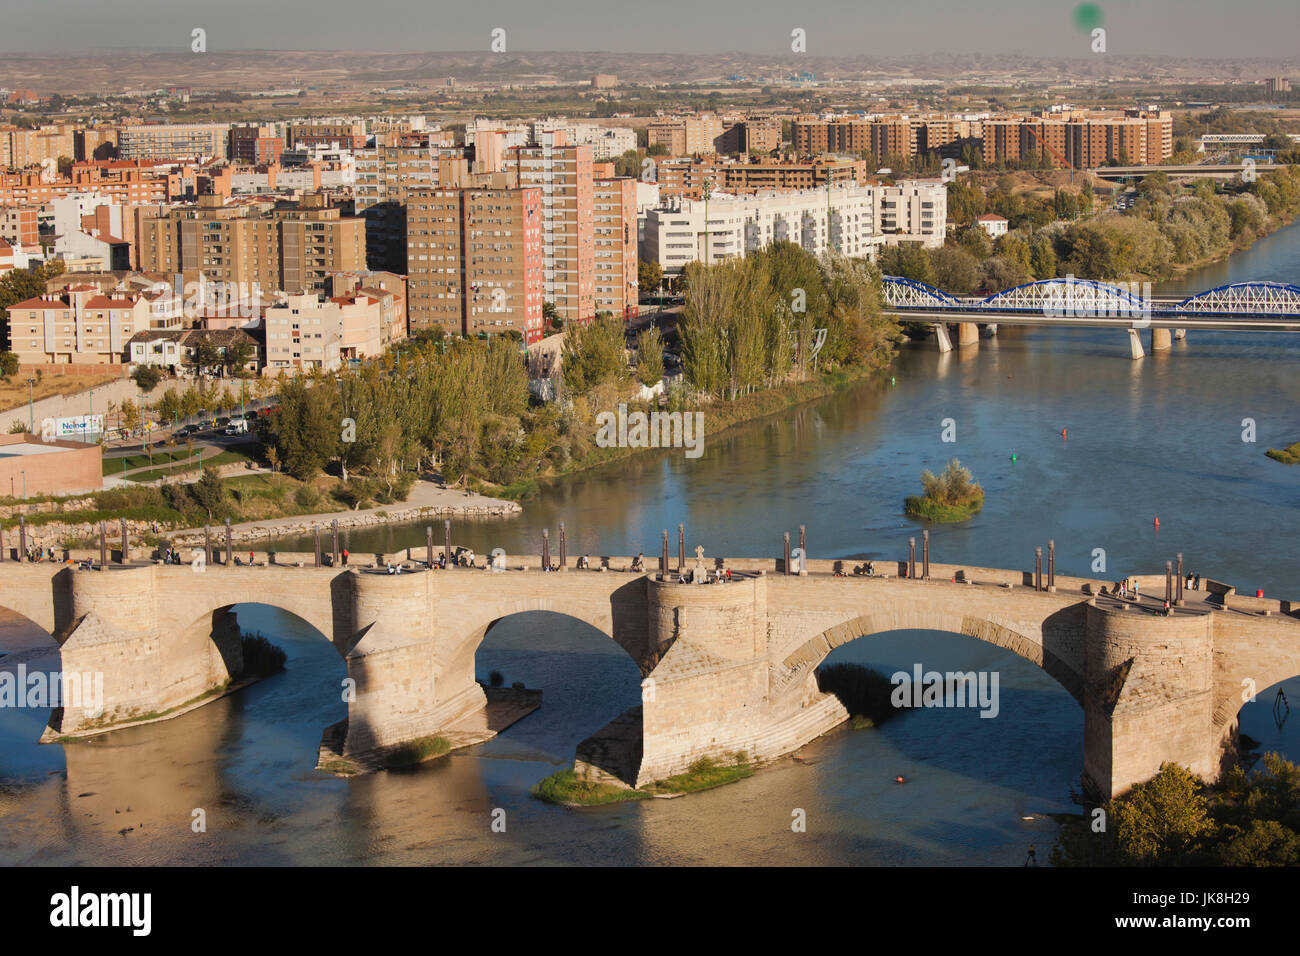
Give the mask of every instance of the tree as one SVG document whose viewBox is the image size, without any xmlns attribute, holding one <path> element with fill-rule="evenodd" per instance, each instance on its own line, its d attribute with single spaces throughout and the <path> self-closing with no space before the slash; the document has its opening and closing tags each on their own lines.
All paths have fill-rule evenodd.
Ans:
<svg viewBox="0 0 1300 956">
<path fill-rule="evenodd" d="M 148 365 L 138 365 L 132 373 L 132 378 L 143 392 L 151 392 L 162 379 L 162 373 L 155 367 Z"/>
<path fill-rule="evenodd" d="M 10 352 L 0 352 L 0 378 L 7 379 L 18 373 L 19 367 L 19 360 L 17 354 Z"/>
<path fill-rule="evenodd" d="M 663 379 L 664 365 L 662 353 L 663 347 L 662 335 L 657 327 L 653 325 L 639 332 L 636 342 L 637 356 L 636 377 L 644 386 L 652 386 Z"/>
<path fill-rule="evenodd" d="M 128 430 L 133 430 L 141 424 L 141 409 L 134 401 L 127 399 L 122 402 L 120 409 L 120 416 L 121 426 Z"/>
<path fill-rule="evenodd" d="M 587 326 L 570 326 L 564 345 L 562 373 L 565 386 L 572 392 L 581 394 L 598 385 L 608 382 L 620 382 L 626 377 L 627 365 L 624 345 L 625 335 L 622 321 L 610 315 L 594 319 Z"/>
<path fill-rule="evenodd" d="M 562 329 L 563 322 L 554 303 L 549 301 L 544 301 L 542 307 L 542 314 L 544 323 L 557 330 Z"/>
<path fill-rule="evenodd" d="M 280 391 L 280 406 L 271 415 L 270 438 L 287 472 L 297 478 L 304 481 L 315 477 L 329 461 L 339 456 L 342 439 L 342 412 L 339 391 L 332 383 L 324 382 L 310 386 L 301 377 L 284 382 Z"/>
<path fill-rule="evenodd" d="M 223 510 L 226 497 L 226 490 L 220 479 L 217 469 L 210 466 L 203 469 L 201 477 L 190 487 L 190 492 L 199 505 L 206 510 L 210 521 Z"/>
<path fill-rule="evenodd" d="M 965 249 L 955 246 L 943 246 L 930 251 L 936 287 L 951 293 L 971 293 L 979 286 L 981 277 L 979 262 Z"/>
<path fill-rule="evenodd" d="M 221 359 L 221 364 L 228 374 L 238 374 L 253 359 L 253 347 L 250 343 L 241 341 L 228 346 L 224 350 Z"/>
<path fill-rule="evenodd" d="M 638 288 L 643 293 L 648 293 L 653 290 L 657 290 L 662 282 L 663 276 L 662 269 L 657 261 L 651 260 L 638 260 Z"/>
<path fill-rule="evenodd" d="M 1184 768 L 1172 763 L 1164 763 L 1155 777 L 1137 787 L 1113 803 L 1112 816 L 1118 848 L 1129 860 L 1136 863 L 1170 863 L 1193 850 L 1198 842 L 1213 831 L 1213 826 L 1201 781 Z"/>
</svg>

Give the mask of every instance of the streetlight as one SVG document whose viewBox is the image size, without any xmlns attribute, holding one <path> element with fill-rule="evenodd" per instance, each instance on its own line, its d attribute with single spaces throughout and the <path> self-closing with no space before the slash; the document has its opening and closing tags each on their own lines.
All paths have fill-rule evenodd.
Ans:
<svg viewBox="0 0 1300 956">
<path fill-rule="evenodd" d="M 36 379 L 34 377 L 30 377 L 26 380 L 29 385 L 29 434 L 34 433 L 34 407 L 33 390 Z"/>
<path fill-rule="evenodd" d="M 23 494 L 22 496 L 25 501 L 27 494 L 26 481 L 25 470 L 21 470 L 20 473 L 22 477 L 23 481 Z"/>
</svg>

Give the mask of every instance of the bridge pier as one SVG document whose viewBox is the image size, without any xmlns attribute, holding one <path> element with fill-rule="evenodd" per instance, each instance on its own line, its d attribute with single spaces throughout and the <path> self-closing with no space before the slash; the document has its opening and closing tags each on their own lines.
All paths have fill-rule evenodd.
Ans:
<svg viewBox="0 0 1300 956">
<path fill-rule="evenodd" d="M 1150 328 L 1151 348 L 1152 352 L 1170 350 L 1172 341 L 1171 330 L 1166 328 L 1156 328 Z"/>
<path fill-rule="evenodd" d="M 1208 781 L 1217 780 L 1221 764 L 1221 745 L 1214 732 L 1214 654 L 1212 615 L 1178 615 L 1166 618 L 1104 609 L 1089 603 L 1084 661 L 1086 688 L 1084 699 L 1085 734 L 1084 783 L 1092 799 L 1107 800 L 1154 776 L 1165 762 L 1176 762 Z"/>
<path fill-rule="evenodd" d="M 947 327 L 945 323 L 935 323 L 934 327 L 936 334 L 936 338 L 939 348 L 940 353 L 946 353 L 951 351 L 953 347 L 951 341 Z"/>
<path fill-rule="evenodd" d="M 1139 333 L 1137 329 L 1129 329 L 1128 333 L 1130 340 L 1131 358 L 1135 360 L 1142 359 L 1145 355 Z"/>
<path fill-rule="evenodd" d="M 958 331 L 958 344 L 959 348 L 964 348 L 972 346 L 978 346 L 980 337 L 978 324 L 974 322 L 962 322 L 957 323 Z"/>
</svg>

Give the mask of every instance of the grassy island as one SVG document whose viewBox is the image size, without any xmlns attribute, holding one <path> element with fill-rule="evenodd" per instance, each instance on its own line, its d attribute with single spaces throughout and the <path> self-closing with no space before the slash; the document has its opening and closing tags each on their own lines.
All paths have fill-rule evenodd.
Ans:
<svg viewBox="0 0 1300 956">
<path fill-rule="evenodd" d="M 1300 464 L 1300 442 L 1297 442 L 1283 449 L 1268 449 L 1265 454 L 1270 458 L 1281 463 L 1291 465 Z"/>
<path fill-rule="evenodd" d="M 588 781 L 578 777 L 572 769 L 561 770 L 545 778 L 531 789 L 531 795 L 547 802 L 569 806 L 593 806 L 658 797 L 678 795 L 706 790 L 752 776 L 754 769 L 744 751 L 731 754 L 729 762 L 705 757 L 693 762 L 686 772 L 657 781 L 642 788 L 629 788 L 607 783 Z"/>
<path fill-rule="evenodd" d="M 936 476 L 927 469 L 921 475 L 923 494 L 905 498 L 905 511 L 909 516 L 923 518 L 937 522 L 958 522 L 968 519 L 981 510 L 984 502 L 984 492 L 981 486 L 974 481 L 969 470 L 961 466 L 958 460 L 953 459 L 940 475 Z"/>
</svg>

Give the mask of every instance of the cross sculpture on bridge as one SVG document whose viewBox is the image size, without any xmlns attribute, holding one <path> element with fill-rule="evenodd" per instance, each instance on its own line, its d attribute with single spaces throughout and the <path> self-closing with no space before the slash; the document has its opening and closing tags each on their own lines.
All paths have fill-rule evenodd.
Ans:
<svg viewBox="0 0 1300 956">
<path fill-rule="evenodd" d="M 704 550 L 701 544 L 695 548 L 697 562 L 692 574 L 692 582 L 698 584 L 707 583 L 707 572 L 704 566 Z"/>
</svg>

